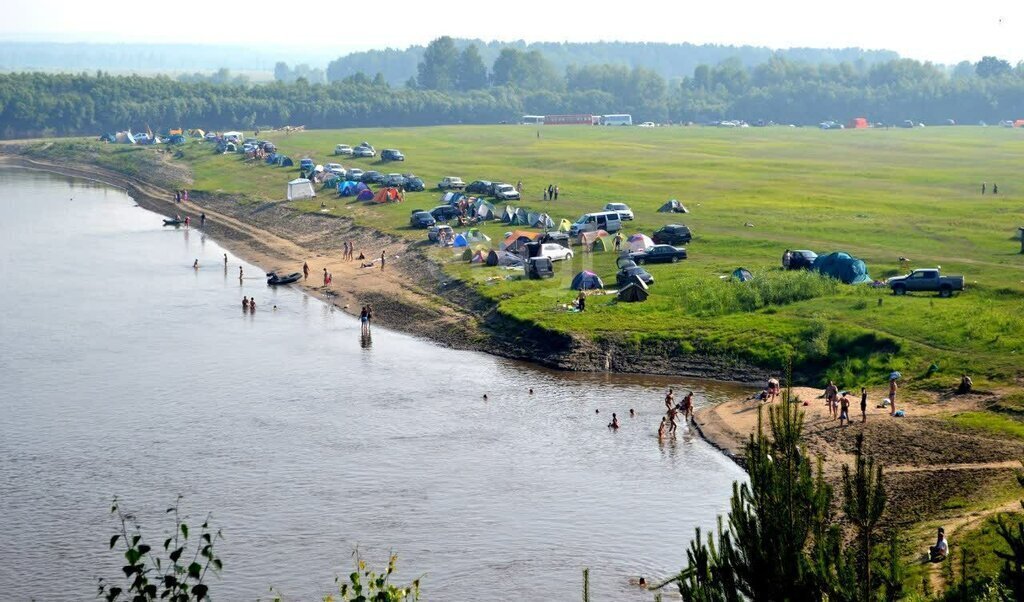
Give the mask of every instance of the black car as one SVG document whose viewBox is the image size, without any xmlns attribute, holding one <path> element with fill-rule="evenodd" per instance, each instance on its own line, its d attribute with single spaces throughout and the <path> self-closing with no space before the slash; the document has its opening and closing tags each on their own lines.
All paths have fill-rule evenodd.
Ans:
<svg viewBox="0 0 1024 602">
<path fill-rule="evenodd" d="M 383 149 L 379 158 L 383 161 L 404 161 L 405 159 L 404 155 L 400 151 L 396 149 Z"/>
<path fill-rule="evenodd" d="M 652 236 L 653 242 L 657 244 L 675 245 L 691 243 L 692 238 L 692 233 L 687 225 L 669 224 L 654 232 Z"/>
<path fill-rule="evenodd" d="M 382 184 L 386 176 L 377 171 L 367 171 L 362 174 L 361 179 L 362 182 L 368 184 Z"/>
<path fill-rule="evenodd" d="M 638 277 L 642 281 L 649 286 L 653 284 L 654 280 L 653 276 L 642 267 L 634 265 L 627 265 L 616 273 L 616 283 L 619 288 L 623 287 L 631 283 L 634 277 Z"/>
<path fill-rule="evenodd" d="M 645 250 L 646 251 L 630 253 L 629 258 L 640 265 L 647 263 L 675 263 L 682 259 L 687 259 L 687 252 L 685 248 L 679 248 L 665 244 L 657 244 Z"/>
<path fill-rule="evenodd" d="M 423 211 L 416 211 L 410 215 L 410 225 L 415 228 L 429 228 L 437 223 L 430 213 Z"/>
<path fill-rule="evenodd" d="M 471 183 L 465 187 L 465 192 L 469 194 L 490 195 L 493 189 L 493 183 L 489 181 L 478 180 Z"/>
<path fill-rule="evenodd" d="M 410 177 L 406 175 L 405 180 L 403 187 L 406 191 L 411 192 L 417 192 L 425 190 L 425 185 L 422 179 L 414 176 Z"/>
<path fill-rule="evenodd" d="M 437 221 L 447 221 L 459 217 L 460 211 L 456 208 L 449 205 L 443 205 L 434 208 L 430 211 L 430 215 Z"/>
<path fill-rule="evenodd" d="M 811 269 L 815 260 L 818 256 L 815 252 L 808 250 L 799 250 L 787 251 L 783 256 L 783 267 L 789 270 L 806 269 Z M 787 254 L 789 255 L 788 261 Z"/>
<path fill-rule="evenodd" d="M 400 174 L 388 174 L 384 179 L 383 184 L 387 186 L 394 187 L 404 187 L 406 178 Z"/>
</svg>

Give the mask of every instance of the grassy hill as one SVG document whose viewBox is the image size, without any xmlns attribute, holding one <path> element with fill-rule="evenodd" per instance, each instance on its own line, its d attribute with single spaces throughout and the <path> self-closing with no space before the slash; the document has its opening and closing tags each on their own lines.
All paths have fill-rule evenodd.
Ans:
<svg viewBox="0 0 1024 602">
<path fill-rule="evenodd" d="M 378 148 L 400 148 L 409 159 L 402 165 L 379 164 L 375 159 L 339 159 L 347 167 L 417 173 L 431 186 L 446 175 L 524 183 L 523 206 L 572 220 L 611 201 L 627 202 L 637 215 L 625 231 L 648 233 L 669 222 L 687 223 L 695 233 L 687 262 L 649 268 L 657 281 L 647 304 L 616 303 L 612 295 L 591 299 L 584 314 L 567 313 L 560 307 L 575 296 L 568 288 L 569 279 L 581 269 L 592 269 L 614 285 L 614 258 L 609 254 L 577 254 L 571 265 L 556 265 L 556 279 L 540 282 L 506 280 L 507 270 L 466 265 L 449 250 L 433 251 L 452 276 L 470 282 L 511 316 L 552 329 L 636 345 L 670 342 L 682 353 L 707 353 L 781 368 L 789 356 L 805 376 L 833 376 L 846 386 L 881 380 L 893 368 L 923 384 L 948 382 L 966 370 L 979 382 L 1009 383 L 1023 376 L 1018 355 L 1024 352 L 1024 262 L 1016 232 L 1024 222 L 1024 182 L 1019 169 L 1024 131 L 999 128 L 954 127 L 905 130 L 826 131 L 788 128 L 745 129 L 541 127 L 511 126 L 454 127 L 265 133 L 295 160 L 308 155 L 320 163 L 331 161 L 334 144 L 369 141 Z M 847 286 L 778 270 L 784 249 L 844 250 L 866 261 L 872 278 L 883 279 L 900 271 L 898 257 L 910 258 L 910 267 L 935 267 L 966 275 L 967 291 L 949 300 L 923 294 L 894 297 L 885 289 Z M 179 158 L 193 170 L 196 189 L 234 194 L 242 200 L 279 200 L 296 170 L 246 164 L 236 155 L 214 155 L 208 144 L 189 144 Z M 408 229 L 409 210 L 438 205 L 438 191 L 409 194 L 404 205 L 368 206 L 325 193 L 297 207 L 316 212 L 325 199 L 332 213 L 351 216 L 359 223 L 415 240 L 425 240 L 424 231 Z M 674 216 L 655 212 L 670 197 L 689 206 L 691 214 Z M 720 278 L 743 265 L 756 275 L 750 284 Z M 542 191 L 551 182 L 561 188 L 559 201 L 542 201 Z M 497 243 L 510 227 L 494 223 L 484 229 Z M 999 184 L 999 196 L 979 194 L 982 181 Z M 109 146 L 101 152 L 134 155 L 145 150 Z"/>
</svg>

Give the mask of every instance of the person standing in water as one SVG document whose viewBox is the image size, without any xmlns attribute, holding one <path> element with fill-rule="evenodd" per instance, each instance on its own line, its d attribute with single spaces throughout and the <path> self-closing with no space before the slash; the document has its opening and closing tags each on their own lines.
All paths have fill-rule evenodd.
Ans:
<svg viewBox="0 0 1024 602">
<path fill-rule="evenodd" d="M 672 408 L 674 403 L 674 396 L 673 389 L 669 388 L 665 398 L 666 411 Z"/>
<path fill-rule="evenodd" d="M 226 270 L 228 263 L 228 257 L 226 253 L 224 253 L 224 264 Z"/>
<path fill-rule="evenodd" d="M 240 283 L 242 282 L 243 278 L 243 268 L 240 264 L 239 269 L 239 279 Z"/>
<path fill-rule="evenodd" d="M 368 322 L 368 313 L 367 306 L 363 306 L 361 309 L 360 316 L 361 330 L 364 335 L 368 330 L 369 325 Z"/>
<path fill-rule="evenodd" d="M 619 428 L 619 424 L 615 413 L 613 413 L 612 418 L 612 422 L 607 426 L 611 429 L 616 430 Z"/>
<path fill-rule="evenodd" d="M 658 436 L 659 440 L 664 439 L 666 432 L 666 417 L 662 416 L 660 424 L 658 430 Z"/>
<path fill-rule="evenodd" d="M 243 296 L 242 307 L 243 308 L 243 312 L 247 311 L 249 308 L 249 301 L 247 296 Z"/>
<path fill-rule="evenodd" d="M 252 298 L 249 303 L 249 308 L 251 312 L 255 312 L 256 306 L 255 300 L 256 299 Z"/>
</svg>

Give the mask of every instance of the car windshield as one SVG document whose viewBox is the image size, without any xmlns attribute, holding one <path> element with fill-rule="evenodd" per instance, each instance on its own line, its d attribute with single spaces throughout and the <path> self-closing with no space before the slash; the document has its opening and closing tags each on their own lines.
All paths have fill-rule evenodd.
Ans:
<svg viewBox="0 0 1024 602">
<path fill-rule="evenodd" d="M 622 204 L 615 203 L 611 203 L 607 205 L 607 208 L 613 210 L 622 210 L 627 209 L 626 205 Z"/>
</svg>

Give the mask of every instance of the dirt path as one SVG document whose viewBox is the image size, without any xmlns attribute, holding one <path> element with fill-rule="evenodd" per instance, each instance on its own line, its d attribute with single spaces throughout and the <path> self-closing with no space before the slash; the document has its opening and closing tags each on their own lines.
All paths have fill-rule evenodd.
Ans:
<svg viewBox="0 0 1024 602">
<path fill-rule="evenodd" d="M 950 543 L 950 557 L 946 562 L 956 562 L 955 553 L 960 547 L 959 542 L 962 535 L 972 530 L 989 518 L 1002 513 L 1021 511 L 1021 505 L 1019 500 L 1012 500 L 996 507 L 980 511 L 971 512 L 955 518 L 945 521 L 943 526 L 947 539 Z M 929 561 L 923 551 L 921 562 L 925 563 L 927 576 L 931 591 L 937 594 L 947 589 L 949 585 L 947 581 L 943 563 L 934 563 Z M 919 549 L 927 551 L 928 547 L 934 544 L 935 534 L 930 532 L 919 539 Z M 1020 462 L 1015 462 L 1015 467 L 1020 469 Z"/>
</svg>

